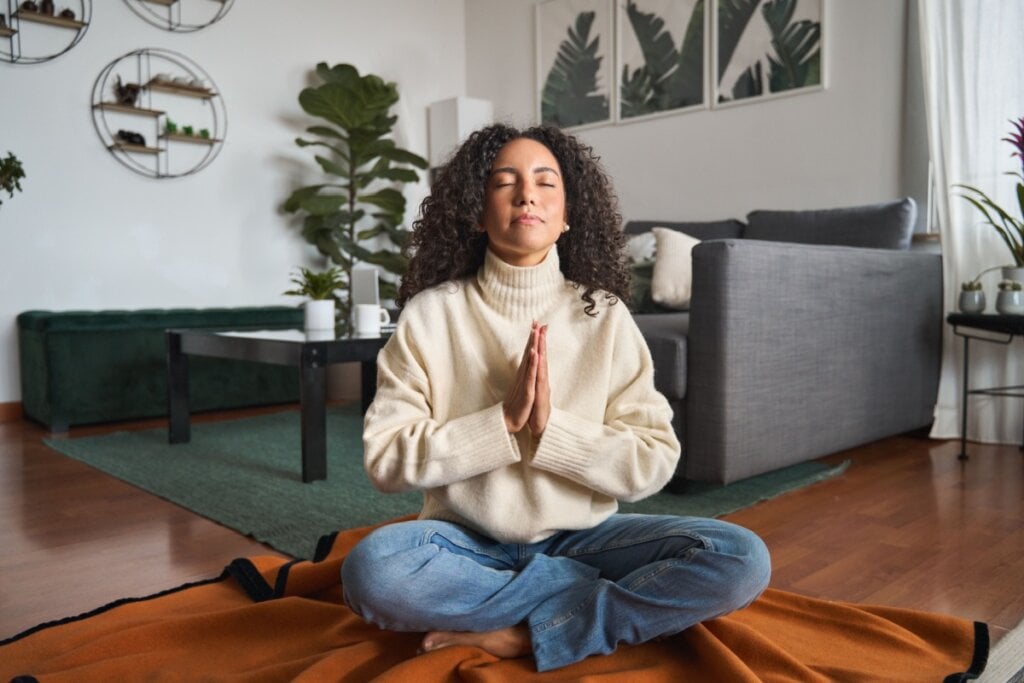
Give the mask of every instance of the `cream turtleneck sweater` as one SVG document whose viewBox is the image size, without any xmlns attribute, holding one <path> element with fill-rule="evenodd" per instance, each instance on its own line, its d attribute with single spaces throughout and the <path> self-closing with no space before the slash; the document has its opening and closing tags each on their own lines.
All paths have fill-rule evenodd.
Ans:
<svg viewBox="0 0 1024 683">
<path fill-rule="evenodd" d="M 489 251 L 476 277 L 441 285 L 417 294 L 404 308 L 396 330 L 378 356 L 377 394 L 364 420 L 365 469 L 376 487 L 388 493 L 422 488 L 425 500 L 420 519 L 442 519 L 462 524 L 502 542 L 532 543 L 560 531 L 593 527 L 618 510 L 617 500 L 634 501 L 657 492 L 671 478 L 681 450 L 671 425 L 671 407 L 653 385 L 653 367 L 648 348 L 624 304 L 609 305 L 600 293 L 595 293 L 597 317 L 586 316 L 580 294 L 561 274 L 556 247 L 540 265 L 525 268 L 508 265 Z M 534 320 L 548 325 L 547 343 L 552 412 L 543 434 L 536 440 L 527 429 L 510 436 L 503 421 L 503 403 L 516 374 Z"/>
</svg>

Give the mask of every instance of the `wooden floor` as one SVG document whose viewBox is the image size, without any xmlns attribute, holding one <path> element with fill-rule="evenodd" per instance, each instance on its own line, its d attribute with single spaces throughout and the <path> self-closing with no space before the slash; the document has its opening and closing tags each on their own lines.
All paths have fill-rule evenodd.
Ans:
<svg viewBox="0 0 1024 683">
<path fill-rule="evenodd" d="M 765 539 L 773 555 L 773 587 L 818 597 L 943 612 L 989 623 L 996 639 L 1024 618 L 1024 459 L 1016 446 L 969 445 L 970 461 L 957 461 L 957 444 L 904 435 L 826 458 L 831 462 L 853 460 L 845 475 L 738 512 L 726 518 L 755 530 Z M 276 553 L 261 544 L 59 454 L 41 443 L 49 434 L 31 422 L 0 423 L 0 635 L 0 639 L 42 622 L 80 613 L 122 597 L 147 595 L 187 582 L 215 576 L 233 557 Z M 72 430 L 65 438 L 112 431 L 163 426 L 161 420 Z M 247 411 L 195 418 L 221 419 L 267 411 Z"/>
</svg>

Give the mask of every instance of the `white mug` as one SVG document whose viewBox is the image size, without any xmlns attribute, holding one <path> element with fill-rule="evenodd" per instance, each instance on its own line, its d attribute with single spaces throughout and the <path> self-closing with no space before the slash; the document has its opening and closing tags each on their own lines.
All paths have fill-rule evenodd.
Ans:
<svg viewBox="0 0 1024 683">
<path fill-rule="evenodd" d="M 371 304 L 357 304 L 355 307 L 355 331 L 358 336 L 379 336 L 381 331 L 381 326 L 391 322 L 390 314 L 387 310 L 377 305 Z"/>
</svg>

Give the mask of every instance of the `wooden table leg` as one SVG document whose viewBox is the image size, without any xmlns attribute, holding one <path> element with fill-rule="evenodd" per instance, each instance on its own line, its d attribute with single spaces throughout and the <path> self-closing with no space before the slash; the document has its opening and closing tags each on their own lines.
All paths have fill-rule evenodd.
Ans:
<svg viewBox="0 0 1024 683">
<path fill-rule="evenodd" d="M 303 350 L 300 374 L 301 428 L 302 476 L 303 483 L 326 479 L 327 475 L 326 450 L 326 365 L 323 361 L 321 352 L 316 346 L 308 346 Z"/>
<path fill-rule="evenodd" d="M 169 417 L 168 430 L 168 439 L 170 444 L 181 443 L 186 443 L 190 441 L 190 396 L 188 358 L 181 350 L 181 335 L 169 330 L 166 334 L 167 346 L 167 367 L 168 413 Z"/>
</svg>

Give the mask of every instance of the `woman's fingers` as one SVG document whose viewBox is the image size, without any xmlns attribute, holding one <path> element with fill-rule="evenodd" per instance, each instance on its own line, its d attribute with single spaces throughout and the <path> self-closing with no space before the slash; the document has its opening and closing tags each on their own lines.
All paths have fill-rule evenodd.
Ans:
<svg viewBox="0 0 1024 683">
<path fill-rule="evenodd" d="M 537 370 L 533 402 L 528 424 L 533 434 L 538 436 L 543 433 L 551 411 L 547 345 L 547 326 L 545 325 L 539 331 L 537 345 Z"/>
<path fill-rule="evenodd" d="M 538 370 L 538 346 L 540 327 L 534 320 L 513 385 L 510 389 L 504 403 L 504 416 L 507 429 L 511 432 L 518 432 L 526 425 L 532 411 Z"/>
</svg>

